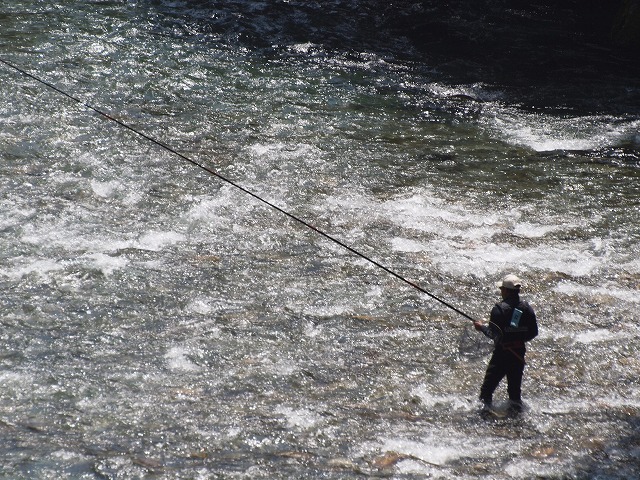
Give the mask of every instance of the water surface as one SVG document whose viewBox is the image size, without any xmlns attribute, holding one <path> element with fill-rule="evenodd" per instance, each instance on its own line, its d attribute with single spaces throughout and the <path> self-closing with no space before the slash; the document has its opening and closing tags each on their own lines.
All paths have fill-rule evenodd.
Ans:
<svg viewBox="0 0 640 480">
<path fill-rule="evenodd" d="M 520 87 L 456 77 L 397 42 L 377 43 L 335 25 L 333 43 L 297 32 L 291 25 L 329 26 L 300 10 L 287 10 L 278 31 L 260 2 L 235 2 L 226 7 L 202 2 L 59 2 L 55 5 L 22 1 L 0 6 L 2 58 L 179 151 L 363 253 L 476 318 L 485 318 L 497 296 L 493 282 L 513 271 L 526 281 L 525 295 L 537 310 L 542 334 L 531 343 L 524 387 L 528 410 L 521 418 L 486 422 L 478 417 L 476 399 L 489 351 L 464 317 L 223 181 L 6 66 L 0 67 L 1 234 L 2 327 L 0 331 L 0 477 L 9 478 L 356 478 L 363 475 L 399 478 L 631 478 L 639 474 L 637 353 L 640 333 L 634 314 L 640 300 L 640 135 L 639 84 L 631 78 L 588 85 L 600 95 L 587 100 L 579 91 L 547 84 L 537 95 Z"/>
</svg>

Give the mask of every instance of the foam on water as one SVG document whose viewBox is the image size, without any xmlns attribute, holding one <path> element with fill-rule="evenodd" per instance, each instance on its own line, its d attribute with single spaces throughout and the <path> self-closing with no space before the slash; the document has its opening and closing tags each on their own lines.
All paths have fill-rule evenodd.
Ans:
<svg viewBox="0 0 640 480">
<path fill-rule="evenodd" d="M 354 305 L 348 304 L 344 304 L 333 304 L 328 306 L 307 305 L 303 310 L 304 315 L 324 316 L 329 317 L 344 315 L 353 312 Z"/>
<path fill-rule="evenodd" d="M 450 85 L 438 82 L 427 84 L 427 91 L 438 97 L 447 98 L 462 95 L 483 102 L 497 102 L 505 98 L 505 92 L 499 89 L 489 88 L 487 84 L 478 83 L 463 85 Z"/>
<path fill-rule="evenodd" d="M 444 465 L 452 460 L 461 458 L 474 453 L 466 450 L 465 446 L 460 444 L 460 438 L 450 438 L 442 437 L 438 438 L 430 437 L 425 437 L 417 441 L 402 439 L 389 439 L 384 441 L 380 447 L 384 451 L 395 451 L 407 454 L 433 464 Z"/>
<path fill-rule="evenodd" d="M 209 316 L 213 314 L 220 309 L 224 308 L 211 299 L 202 297 L 198 297 L 190 300 L 189 304 L 185 307 L 185 311 L 189 313 L 193 313 L 205 316 Z"/>
<path fill-rule="evenodd" d="M 528 238 L 541 238 L 546 236 L 547 234 L 557 232 L 572 226 L 565 223 L 552 225 L 526 222 L 518 222 L 513 229 L 513 233 L 516 235 Z"/>
<path fill-rule="evenodd" d="M 397 251 L 404 252 L 414 252 L 412 253 L 427 251 L 429 247 L 420 242 L 416 241 L 412 239 L 402 238 L 393 238 L 391 241 L 392 248 Z"/>
<path fill-rule="evenodd" d="M 265 362 L 269 369 L 271 369 L 274 374 L 279 375 L 286 376 L 291 375 L 299 370 L 299 366 L 295 362 L 290 359 L 286 358 L 276 358 Z"/>
<path fill-rule="evenodd" d="M 575 336 L 575 342 L 579 343 L 588 344 L 594 343 L 601 342 L 613 341 L 623 339 L 629 337 L 623 332 L 613 332 L 608 329 L 596 329 L 581 333 Z"/>
<path fill-rule="evenodd" d="M 106 276 L 112 275 L 114 271 L 127 268 L 130 262 L 125 258 L 112 256 L 99 252 L 90 254 L 83 255 L 80 260 L 84 260 L 85 259 L 90 261 L 92 266 L 98 269 Z"/>
<path fill-rule="evenodd" d="M 601 402 L 613 408 L 619 408 L 623 409 L 628 408 L 633 408 L 637 409 L 640 408 L 640 388 L 631 388 L 627 395 L 612 396 L 604 397 Z"/>
<path fill-rule="evenodd" d="M 87 457 L 77 452 L 66 450 L 59 450 L 51 453 L 54 458 L 58 458 L 65 461 L 69 461 L 71 460 L 78 461 L 82 461 L 87 459 Z"/>
<path fill-rule="evenodd" d="M 563 324 L 575 324 L 577 325 L 584 324 L 585 318 L 581 315 L 571 312 L 562 312 L 559 318 Z"/>
<path fill-rule="evenodd" d="M 32 375 L 21 373 L 9 371 L 0 371 L 0 382 L 7 387 L 17 388 L 19 389 L 28 385 L 33 385 L 34 381 L 34 377 Z"/>
<path fill-rule="evenodd" d="M 176 346 L 170 348 L 168 352 L 165 354 L 165 358 L 168 368 L 173 371 L 196 372 L 200 370 L 200 367 L 192 361 L 189 357 L 192 353 L 190 349 L 186 347 Z"/>
<path fill-rule="evenodd" d="M 105 182 L 100 182 L 93 179 L 90 183 L 93 191 L 99 196 L 105 198 L 111 197 L 115 191 L 119 189 L 121 185 L 118 181 L 114 180 Z"/>
<path fill-rule="evenodd" d="M 163 249 L 167 246 L 175 245 L 186 240 L 186 236 L 181 233 L 173 231 L 151 231 L 141 235 L 134 244 L 137 248 L 154 251 L 159 251 Z"/>
<path fill-rule="evenodd" d="M 382 205 L 387 211 L 387 220 L 425 235 L 421 241 L 417 234 L 410 238 L 393 238 L 390 243 L 394 249 L 404 252 L 439 252 L 431 260 L 459 275 L 468 272 L 481 272 L 485 275 L 491 275 L 511 265 L 518 265 L 522 268 L 541 268 L 574 276 L 585 276 L 593 274 L 611 263 L 611 255 L 624 255 L 624 251 L 617 254 L 612 240 L 599 238 L 567 240 L 563 238 L 563 232 L 572 232 L 576 229 L 585 227 L 583 220 L 547 217 L 542 224 L 523 219 L 531 216 L 523 209 L 517 208 L 504 209 L 498 205 L 492 213 L 462 204 L 446 204 L 439 200 L 432 200 L 429 193 L 420 193 L 386 202 Z M 526 239 L 541 239 L 545 241 L 534 246 L 527 246 Z M 553 237 L 561 237 L 562 241 L 556 241 Z M 497 239 L 508 237 L 508 242 Z"/>
<path fill-rule="evenodd" d="M 20 241 L 26 244 L 36 245 L 45 245 L 51 248 L 61 248 L 69 251 L 82 252 L 101 252 L 114 251 L 120 248 L 126 248 L 131 245 L 129 241 L 120 237 L 109 236 L 98 234 L 92 231 L 91 226 L 85 225 L 80 225 L 78 219 L 81 215 L 72 214 L 68 216 L 64 214 L 57 218 L 45 217 L 38 222 L 31 222 L 22 226 Z"/>
<path fill-rule="evenodd" d="M 599 260 L 579 252 L 573 247 L 551 247 L 547 246 L 531 248 L 519 248 L 511 244 L 487 244 L 468 249 L 463 253 L 453 251 L 454 255 L 445 256 L 435 261 L 441 266 L 459 274 L 474 272 L 482 272 L 486 275 L 496 274 L 502 271 L 515 268 L 519 270 L 541 268 L 548 270 L 576 276 L 588 275 L 592 273 L 603 263 Z M 446 245 L 442 242 L 436 242 L 436 247 L 439 251 L 443 251 Z"/>
<path fill-rule="evenodd" d="M 304 334 L 308 337 L 312 339 L 317 338 L 321 338 L 324 333 L 324 329 L 320 326 L 312 324 L 314 323 L 307 322 L 304 329 Z"/>
<path fill-rule="evenodd" d="M 416 439 L 400 438 L 390 438 L 382 439 L 378 444 L 364 445 L 365 449 L 383 452 L 396 452 L 409 458 L 397 466 L 399 472 L 404 473 L 424 474 L 430 472 L 434 466 L 446 467 L 449 463 L 467 458 L 482 457 L 496 449 L 505 447 L 497 442 L 478 436 L 459 436 L 452 432 L 442 432 L 438 435 L 422 435 Z M 508 449 L 513 452 L 515 446 L 512 444 Z"/>
<path fill-rule="evenodd" d="M 572 400 L 560 399 L 555 399 L 551 400 L 547 400 L 537 405 L 541 412 L 554 415 L 571 414 L 579 412 L 583 413 L 592 411 L 594 403 L 598 399 L 590 399 L 587 401 L 579 399 Z M 547 425 L 543 424 L 537 426 L 544 432 L 555 427 L 551 424 Z"/>
<path fill-rule="evenodd" d="M 308 429 L 318 427 L 323 421 L 323 417 L 310 409 L 296 409 L 282 405 L 276 408 L 275 411 L 276 414 L 284 416 L 287 424 L 288 428 L 299 429 Z"/>
<path fill-rule="evenodd" d="M 640 299 L 637 289 L 624 289 L 614 284 L 610 284 L 594 286 L 583 285 L 573 281 L 567 280 L 557 284 L 554 291 L 561 293 L 577 297 L 608 297 L 631 303 L 640 303 Z"/>
<path fill-rule="evenodd" d="M 422 231 L 438 232 L 438 237 L 420 242 L 414 239 L 392 239 L 392 246 L 397 250 L 405 252 L 438 252 L 437 256 L 432 256 L 432 261 L 439 265 L 444 269 L 459 275 L 472 272 L 488 275 L 494 274 L 512 265 L 519 265 L 519 268 L 543 268 L 577 276 L 587 275 L 595 271 L 608 260 L 586 253 L 584 243 L 566 247 L 552 244 L 547 244 L 527 248 L 519 247 L 516 242 L 508 243 L 496 242 L 493 238 L 497 235 L 509 234 L 525 236 L 532 238 L 542 237 L 547 233 L 565 229 L 566 225 L 548 225 L 541 229 L 530 224 L 523 225 L 512 219 L 507 224 L 497 221 L 492 224 L 486 222 L 486 216 L 480 214 L 476 211 L 468 213 L 466 217 L 461 212 L 457 219 L 447 218 L 446 212 L 440 211 L 435 219 L 430 216 L 428 221 L 417 212 L 410 221 L 412 228 Z M 484 225 L 480 228 L 472 228 L 484 219 Z M 406 222 L 398 217 L 390 218 L 401 221 L 406 227 Z M 451 240 L 442 240 L 443 236 Z"/>
<path fill-rule="evenodd" d="M 18 264 L 13 269 L 4 267 L 2 269 L 4 275 L 14 279 L 18 279 L 31 274 L 36 274 L 40 276 L 45 276 L 52 272 L 58 272 L 64 270 L 66 267 L 66 263 L 55 261 L 50 259 L 22 258 Z"/>
<path fill-rule="evenodd" d="M 629 141 L 634 142 L 640 125 L 639 120 L 602 116 L 574 116 L 560 117 L 543 113 L 530 113 L 513 108 L 507 108 L 495 104 L 485 112 L 493 112 L 490 116 L 485 117 L 485 121 L 489 129 L 505 140 L 516 145 L 525 146 L 539 152 L 546 152 L 560 150 L 586 151 L 607 147 L 617 146 Z"/>
<path fill-rule="evenodd" d="M 411 394 L 419 398 L 424 406 L 429 409 L 445 406 L 449 409 L 460 411 L 468 411 L 470 407 L 469 401 L 457 395 L 434 395 L 432 386 L 425 384 L 418 385 L 411 390 Z"/>
<path fill-rule="evenodd" d="M 540 478 L 553 478 L 558 475 L 558 471 L 562 471 L 564 475 L 575 473 L 572 467 L 573 459 L 568 458 L 555 460 L 552 464 L 545 464 L 536 459 L 532 460 L 528 459 L 515 458 L 504 465 L 504 471 L 509 477 L 507 478 L 525 479 L 534 476 Z"/>
<path fill-rule="evenodd" d="M 485 212 L 481 215 L 467 209 L 464 205 L 447 203 L 444 199 L 436 197 L 429 191 L 421 191 L 385 202 L 380 208 L 395 222 L 404 227 L 422 232 L 435 233 L 452 237 L 458 236 L 461 228 L 480 227 L 481 232 L 483 226 L 500 224 L 501 220 L 498 215 Z"/>
</svg>

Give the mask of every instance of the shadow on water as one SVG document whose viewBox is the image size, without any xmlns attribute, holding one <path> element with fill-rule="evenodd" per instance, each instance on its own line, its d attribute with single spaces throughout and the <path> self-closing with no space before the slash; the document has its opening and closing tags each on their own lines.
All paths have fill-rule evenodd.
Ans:
<svg viewBox="0 0 640 480">
<path fill-rule="evenodd" d="M 615 442 L 601 442 L 597 440 L 592 440 L 590 445 L 585 446 L 590 450 L 590 454 L 577 469 L 578 478 L 584 479 L 601 478 L 636 478 L 638 474 L 638 466 L 640 462 L 640 418 L 631 412 L 611 412 L 614 422 L 623 425 L 619 436 Z M 626 418 L 615 418 L 622 416 Z"/>
<path fill-rule="evenodd" d="M 262 53 L 297 43 L 310 43 L 332 50 L 376 53 L 388 60 L 412 61 L 416 67 L 428 67 L 428 73 L 459 83 L 485 82 L 507 87 L 520 99 L 542 107 L 554 108 L 561 104 L 578 111 L 638 114 L 640 110 L 640 64 L 637 60 L 640 36 L 628 33 L 640 28 L 640 21 L 631 14 L 640 2 L 633 0 L 619 0 L 607 2 L 565 0 L 560 2 L 547 0 L 506 2 L 498 0 L 440 2 L 431 0 L 394 2 L 347 0 L 335 0 L 327 2 L 283 1 L 276 2 L 189 0 L 176 4 L 153 0 L 148 3 L 160 15 L 159 21 L 172 23 L 172 34 L 204 36 L 209 39 L 239 42 Z"/>
</svg>

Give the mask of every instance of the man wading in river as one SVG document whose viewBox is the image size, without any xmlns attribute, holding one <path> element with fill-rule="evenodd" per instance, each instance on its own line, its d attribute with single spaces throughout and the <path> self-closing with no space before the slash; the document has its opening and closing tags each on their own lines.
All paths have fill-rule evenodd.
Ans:
<svg viewBox="0 0 640 480">
<path fill-rule="evenodd" d="M 522 411 L 521 387 L 525 363 L 525 343 L 538 335 L 537 319 L 534 311 L 528 303 L 520 299 L 519 294 L 522 283 L 516 275 L 507 275 L 502 281 L 497 284 L 502 296 L 502 302 L 496 304 L 491 311 L 489 325 L 484 325 L 479 321 L 474 322 L 475 328 L 494 340 L 495 347 L 487 368 L 483 383 L 480 392 L 480 399 L 484 405 L 483 411 L 490 411 L 494 392 L 502 379 L 506 376 L 508 384 L 507 388 L 510 402 L 510 410 L 514 412 Z"/>
</svg>

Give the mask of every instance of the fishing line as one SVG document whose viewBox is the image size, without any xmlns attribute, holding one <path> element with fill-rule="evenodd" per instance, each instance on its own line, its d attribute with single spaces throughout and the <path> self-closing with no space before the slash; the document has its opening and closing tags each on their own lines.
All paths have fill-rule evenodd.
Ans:
<svg viewBox="0 0 640 480">
<path fill-rule="evenodd" d="M 116 118 L 102 110 L 76 97 L 64 90 L 0 57 L 0 63 L 41 84 L 94 112 L 108 120 L 139 136 L 213 176 L 243 192 L 251 197 L 297 222 L 321 236 L 345 249 L 351 253 L 363 259 L 424 294 L 471 321 L 476 321 L 469 315 L 415 283 L 382 264 L 316 227 L 299 217 L 287 211 L 205 165 L 179 152 L 169 145 Z"/>
</svg>

